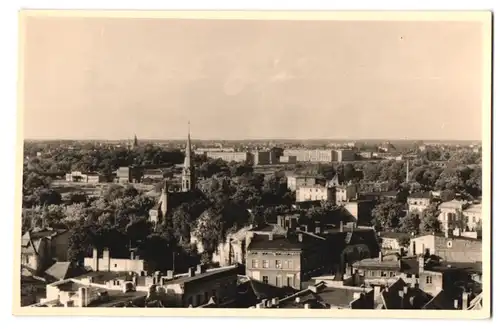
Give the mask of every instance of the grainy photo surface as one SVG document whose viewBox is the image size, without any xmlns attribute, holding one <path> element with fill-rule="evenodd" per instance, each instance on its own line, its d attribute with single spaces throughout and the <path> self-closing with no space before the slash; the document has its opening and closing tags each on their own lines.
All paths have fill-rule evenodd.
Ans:
<svg viewBox="0 0 500 329">
<path fill-rule="evenodd" d="M 490 181 L 491 13 L 392 13 L 337 14 L 319 13 L 138 13 L 29 11 L 20 14 L 20 134 L 18 222 L 14 291 L 16 314 L 92 314 L 117 315 L 179 314 L 186 315 L 228 314 L 282 316 L 343 316 L 398 317 L 488 317 L 490 304 Z"/>
</svg>

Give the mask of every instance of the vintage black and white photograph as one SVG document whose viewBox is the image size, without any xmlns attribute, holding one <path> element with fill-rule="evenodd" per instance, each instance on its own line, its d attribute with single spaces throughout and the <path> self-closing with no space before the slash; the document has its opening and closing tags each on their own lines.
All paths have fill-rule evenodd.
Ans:
<svg viewBox="0 0 500 329">
<path fill-rule="evenodd" d="M 390 311 L 413 311 L 412 316 L 426 318 L 426 311 L 452 311 L 452 317 L 489 317 L 490 298 L 491 156 L 491 13 L 404 13 L 337 16 L 288 14 L 221 14 L 130 13 L 32 11 L 20 12 L 20 115 L 19 198 L 15 237 L 19 243 L 15 263 L 17 278 L 14 307 L 19 314 L 77 310 L 135 308 L 119 314 L 146 314 L 184 308 L 235 309 L 249 315 L 272 308 L 276 317 L 315 312 L 328 316 L 342 311 L 371 310 L 380 317 Z"/>
</svg>

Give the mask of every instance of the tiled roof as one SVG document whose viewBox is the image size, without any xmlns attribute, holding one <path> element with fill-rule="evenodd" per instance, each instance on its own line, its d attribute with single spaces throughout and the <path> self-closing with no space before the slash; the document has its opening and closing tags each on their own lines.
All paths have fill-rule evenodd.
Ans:
<svg viewBox="0 0 500 329">
<path fill-rule="evenodd" d="M 301 250 L 308 243 L 319 240 L 307 234 L 302 234 L 303 239 L 301 243 L 298 239 L 298 234 L 292 234 L 287 237 L 279 235 L 273 237 L 271 241 L 267 235 L 255 235 L 252 239 L 247 249 L 250 250 Z"/>
<path fill-rule="evenodd" d="M 408 198 L 413 198 L 420 199 L 424 198 L 429 199 L 431 198 L 431 194 L 428 192 L 414 192 L 409 195 Z"/>
<path fill-rule="evenodd" d="M 397 239 L 401 237 L 408 236 L 410 235 L 408 233 L 396 232 L 380 232 L 380 237 L 384 238 L 388 238 Z"/>
<path fill-rule="evenodd" d="M 195 281 L 211 279 L 215 279 L 219 277 L 224 277 L 222 276 L 233 274 L 236 276 L 239 269 L 238 266 L 228 266 L 220 269 L 216 269 L 199 274 L 195 274 L 194 276 L 190 276 L 186 275 L 166 282 L 167 285 L 176 284 L 184 284 Z"/>
</svg>

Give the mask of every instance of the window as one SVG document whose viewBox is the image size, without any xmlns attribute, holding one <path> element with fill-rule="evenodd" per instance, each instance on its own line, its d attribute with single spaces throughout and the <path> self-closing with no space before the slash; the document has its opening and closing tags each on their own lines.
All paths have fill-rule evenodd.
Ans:
<svg viewBox="0 0 500 329">
<path fill-rule="evenodd" d="M 282 267 L 282 261 L 280 260 L 276 260 L 275 263 L 275 265 L 277 269 L 281 269 Z"/>
<path fill-rule="evenodd" d="M 114 267 L 117 268 L 117 264 L 115 262 Z"/>
<path fill-rule="evenodd" d="M 285 261 L 285 268 L 290 269 L 294 268 L 293 267 L 293 262 L 292 260 L 289 260 Z"/>
<path fill-rule="evenodd" d="M 426 283 L 428 284 L 432 284 L 432 276 L 426 276 Z"/>
<path fill-rule="evenodd" d="M 282 278 L 281 276 L 277 276 L 276 279 L 276 286 L 278 287 L 282 287 Z"/>
<path fill-rule="evenodd" d="M 289 276 L 287 278 L 287 286 L 289 287 L 293 287 L 293 277 Z"/>
<path fill-rule="evenodd" d="M 450 239 L 447 243 L 447 247 L 450 248 L 452 248 L 452 242 Z"/>
<path fill-rule="evenodd" d="M 384 271 L 381 271 L 381 277 L 386 277 L 387 275 L 388 274 Z"/>
<path fill-rule="evenodd" d="M 395 275 L 395 273 L 391 271 L 389 273 L 389 277 L 394 277 Z"/>
<path fill-rule="evenodd" d="M 268 284 L 268 280 L 269 280 L 268 276 L 263 276 L 263 282 L 266 284 Z"/>
<path fill-rule="evenodd" d="M 473 224 L 474 223 L 476 223 L 476 217 L 472 217 Z"/>
<path fill-rule="evenodd" d="M 269 261 L 267 260 L 263 260 L 263 268 L 269 268 Z"/>
<path fill-rule="evenodd" d="M 258 259 L 253 259 L 252 262 L 252 268 L 258 268 L 259 266 L 258 267 L 259 262 Z"/>
<path fill-rule="evenodd" d="M 370 271 L 370 275 L 371 277 L 375 277 L 376 275 L 375 276 L 375 271 Z"/>
</svg>

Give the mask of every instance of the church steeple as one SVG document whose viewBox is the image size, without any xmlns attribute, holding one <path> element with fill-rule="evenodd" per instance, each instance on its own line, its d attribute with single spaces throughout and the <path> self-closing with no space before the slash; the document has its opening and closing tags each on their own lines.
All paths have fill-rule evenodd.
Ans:
<svg viewBox="0 0 500 329">
<path fill-rule="evenodd" d="M 185 192 L 193 190 L 195 185 L 195 179 L 194 168 L 191 157 L 192 153 L 191 147 L 190 132 L 190 122 L 188 122 L 188 132 L 186 145 L 185 154 L 184 165 L 182 173 L 182 191 Z"/>
</svg>

